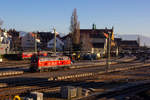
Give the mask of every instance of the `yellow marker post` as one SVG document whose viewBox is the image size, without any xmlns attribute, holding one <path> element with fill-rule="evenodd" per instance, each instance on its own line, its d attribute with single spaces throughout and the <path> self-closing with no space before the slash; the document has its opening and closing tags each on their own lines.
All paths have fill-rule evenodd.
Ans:
<svg viewBox="0 0 150 100">
<path fill-rule="evenodd" d="M 17 95 L 12 99 L 15 100 L 21 100 L 20 96 L 18 95 Z"/>
</svg>

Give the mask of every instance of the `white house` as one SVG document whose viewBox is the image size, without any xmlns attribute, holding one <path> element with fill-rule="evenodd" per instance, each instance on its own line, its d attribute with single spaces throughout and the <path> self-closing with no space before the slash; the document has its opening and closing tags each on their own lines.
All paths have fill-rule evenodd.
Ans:
<svg viewBox="0 0 150 100">
<path fill-rule="evenodd" d="M 9 52 L 10 50 L 12 39 L 11 41 L 11 37 L 12 36 L 8 35 L 7 31 L 3 32 L 0 30 L 0 34 L 1 32 L 0 37 L 0 41 L 1 43 L 0 48 L 0 52 L 1 54 L 5 54 Z"/>
<path fill-rule="evenodd" d="M 63 51 L 64 44 L 60 38 L 56 37 L 56 50 L 59 51 Z M 54 39 L 52 39 L 47 43 L 47 47 L 51 49 L 55 48 L 54 47 Z"/>
<path fill-rule="evenodd" d="M 69 34 L 63 37 L 62 38 L 64 45 L 64 50 L 67 51 L 71 51 L 72 45 L 71 34 Z"/>
</svg>

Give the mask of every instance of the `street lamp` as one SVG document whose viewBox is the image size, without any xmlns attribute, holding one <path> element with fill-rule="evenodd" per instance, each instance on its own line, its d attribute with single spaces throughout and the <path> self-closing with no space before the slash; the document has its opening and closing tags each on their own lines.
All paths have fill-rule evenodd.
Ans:
<svg viewBox="0 0 150 100">
<path fill-rule="evenodd" d="M 37 40 L 37 34 L 35 32 L 34 40 L 35 50 L 35 54 L 37 51 L 37 43 L 36 38 Z"/>
<path fill-rule="evenodd" d="M 1 33 L 2 35 L 1 27 L 0 29 L 0 49 L 1 47 Z M 2 57 L 0 52 L 0 62 L 2 62 Z"/>
<path fill-rule="evenodd" d="M 54 49 L 53 47 L 55 55 L 56 55 L 56 29 L 54 27 L 53 31 L 54 29 Z"/>
<path fill-rule="evenodd" d="M 107 46 L 107 54 L 106 67 L 106 71 L 107 73 L 110 67 L 110 56 L 111 44 L 111 33 L 109 31 L 108 33 Z"/>
</svg>

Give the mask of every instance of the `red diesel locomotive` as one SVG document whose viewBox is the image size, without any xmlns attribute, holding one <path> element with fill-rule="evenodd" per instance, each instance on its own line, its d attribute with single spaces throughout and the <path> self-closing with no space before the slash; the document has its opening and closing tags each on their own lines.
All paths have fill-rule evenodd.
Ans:
<svg viewBox="0 0 150 100">
<path fill-rule="evenodd" d="M 69 68 L 69 67 L 71 64 L 71 59 L 69 57 L 65 56 L 39 56 L 33 55 L 31 59 L 31 62 L 30 71 L 35 71 L 33 72 L 38 71 L 42 71 L 54 69 Z"/>
</svg>

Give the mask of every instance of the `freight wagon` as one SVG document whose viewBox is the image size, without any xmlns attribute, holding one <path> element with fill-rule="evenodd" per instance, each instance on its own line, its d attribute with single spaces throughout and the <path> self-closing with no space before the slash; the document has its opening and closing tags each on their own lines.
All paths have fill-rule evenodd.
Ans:
<svg viewBox="0 0 150 100">
<path fill-rule="evenodd" d="M 54 69 L 69 68 L 71 65 L 71 59 L 69 57 L 65 56 L 41 56 L 33 55 L 31 59 L 31 62 L 30 71 L 35 71 L 33 72 L 38 71 L 44 71 L 47 70 L 45 71 Z"/>
<path fill-rule="evenodd" d="M 21 58 L 24 59 L 31 59 L 31 57 L 35 54 L 44 55 L 42 56 L 47 56 L 48 53 L 46 52 L 37 52 L 39 53 L 35 52 L 23 52 Z"/>
</svg>

